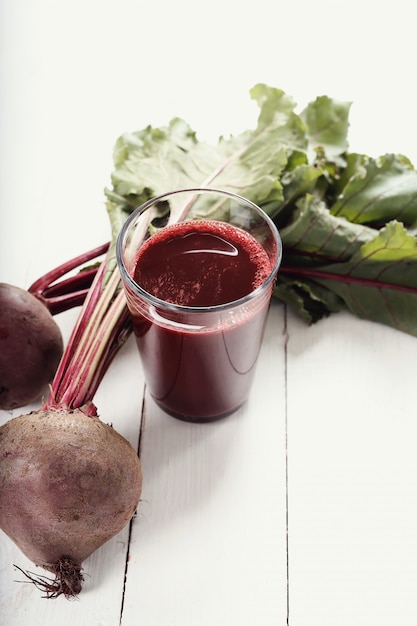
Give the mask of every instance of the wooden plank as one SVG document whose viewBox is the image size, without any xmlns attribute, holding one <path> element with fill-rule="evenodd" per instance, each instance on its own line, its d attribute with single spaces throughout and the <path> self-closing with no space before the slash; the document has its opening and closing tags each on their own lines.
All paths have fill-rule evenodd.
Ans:
<svg viewBox="0 0 417 626">
<path fill-rule="evenodd" d="M 414 625 L 417 620 L 417 604 L 415 600 L 417 548 L 417 456 L 415 452 L 417 422 L 414 404 L 416 339 L 384 327 L 355 319 L 343 312 L 308 329 L 291 315 L 289 325 L 288 364 L 289 536 L 290 626 L 325 626 Z"/>
<path fill-rule="evenodd" d="M 215 423 L 199 425 L 181 422 L 166 415 L 147 397 L 141 455 L 144 472 L 144 487 L 138 515 L 133 524 L 122 624 L 132 626 L 140 621 L 148 626 L 165 624 L 186 626 L 254 625 L 273 626 L 286 620 L 286 515 L 285 462 L 285 347 L 283 307 L 275 303 L 271 308 L 267 330 L 258 366 L 255 384 L 247 405 L 235 414 Z"/>
</svg>

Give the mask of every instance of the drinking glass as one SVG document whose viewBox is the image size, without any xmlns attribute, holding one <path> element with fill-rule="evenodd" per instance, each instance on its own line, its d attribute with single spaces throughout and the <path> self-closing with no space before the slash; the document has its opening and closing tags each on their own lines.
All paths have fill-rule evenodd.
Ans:
<svg viewBox="0 0 417 626">
<path fill-rule="evenodd" d="M 231 414 L 247 400 L 253 379 L 272 294 L 282 254 L 281 240 L 275 224 L 262 209 L 247 199 L 230 192 L 209 188 L 194 188 L 171 191 L 146 202 L 132 213 L 122 227 L 116 245 L 116 256 L 148 388 L 154 400 L 168 414 L 187 421 L 198 422 L 212 421 Z M 257 280 L 250 282 L 245 294 L 236 296 L 235 288 L 244 283 L 247 267 L 241 268 L 235 236 L 242 236 L 247 249 L 258 264 L 256 271 Z M 144 285 L 145 259 L 144 246 L 153 253 L 155 266 L 149 265 L 152 285 L 170 285 L 170 298 Z M 173 270 L 169 264 L 172 246 L 182 245 L 189 234 L 195 235 L 191 250 L 182 251 L 179 259 L 180 267 Z M 193 299 L 205 277 L 213 281 L 203 304 L 195 304 Z M 213 256 L 212 243 L 216 249 L 218 239 L 220 250 L 221 270 L 211 264 Z M 217 283 L 223 279 L 222 300 L 216 300 Z M 176 291 L 183 273 L 192 272 Z M 209 228 L 209 237 L 201 237 L 201 228 Z"/>
</svg>

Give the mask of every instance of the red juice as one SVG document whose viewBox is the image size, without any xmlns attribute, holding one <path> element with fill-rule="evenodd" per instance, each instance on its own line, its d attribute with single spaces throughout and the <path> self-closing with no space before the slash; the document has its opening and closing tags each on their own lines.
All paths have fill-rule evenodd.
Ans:
<svg viewBox="0 0 417 626">
<path fill-rule="evenodd" d="M 272 289 L 272 285 L 255 297 L 230 305 L 251 293 L 268 279 L 272 268 L 270 259 L 260 244 L 248 233 L 227 223 L 212 221 L 196 221 L 174 224 L 156 233 L 142 245 L 136 257 L 132 274 L 136 283 L 150 295 L 173 305 L 171 309 L 162 303 L 141 303 L 138 296 L 128 295 L 134 330 L 150 391 L 157 403 L 167 412 L 177 417 L 194 421 L 208 421 L 231 413 L 247 399 L 264 330 Z"/>
</svg>

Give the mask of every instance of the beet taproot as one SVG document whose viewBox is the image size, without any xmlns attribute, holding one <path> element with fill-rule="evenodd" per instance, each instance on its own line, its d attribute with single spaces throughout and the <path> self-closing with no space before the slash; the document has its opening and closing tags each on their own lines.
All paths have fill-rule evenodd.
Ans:
<svg viewBox="0 0 417 626">
<path fill-rule="evenodd" d="M 0 283 L 0 410 L 10 410 L 24 406 L 39 399 L 42 394 L 52 380 L 63 352 L 63 341 L 60 329 L 46 306 L 30 293 L 18 287 L 5 283 Z"/>
<path fill-rule="evenodd" d="M 110 426 L 96 417 L 90 417 L 81 410 L 44 409 L 11 419 L 0 427 L 0 527 L 34 564 L 54 574 L 54 580 L 36 579 L 37 586 L 42 586 L 48 597 L 77 595 L 81 590 L 83 580 L 82 564 L 85 559 L 124 527 L 135 513 L 141 493 L 142 475 L 139 457 L 129 442 Z"/>
</svg>

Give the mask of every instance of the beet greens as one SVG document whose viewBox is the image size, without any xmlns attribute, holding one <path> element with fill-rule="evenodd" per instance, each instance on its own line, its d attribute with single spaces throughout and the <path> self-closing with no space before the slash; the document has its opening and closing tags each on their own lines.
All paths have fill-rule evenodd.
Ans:
<svg viewBox="0 0 417 626">
<path fill-rule="evenodd" d="M 135 207 L 152 197 L 177 188 L 211 186 L 238 193 L 259 205 L 271 216 L 279 229 L 283 244 L 283 257 L 278 276 L 275 297 L 291 306 L 309 324 L 346 307 L 357 316 L 385 324 L 417 336 L 417 246 L 416 242 L 417 208 L 417 172 L 407 156 L 388 154 L 376 158 L 348 151 L 348 135 L 350 103 L 319 96 L 298 114 L 292 98 L 279 89 L 257 83 L 249 93 L 260 109 L 256 127 L 229 138 L 222 137 L 214 146 L 198 140 L 197 135 L 183 119 L 175 118 L 164 128 L 149 127 L 122 135 L 115 144 L 111 187 L 106 190 L 107 207 L 116 231 Z"/>
</svg>

